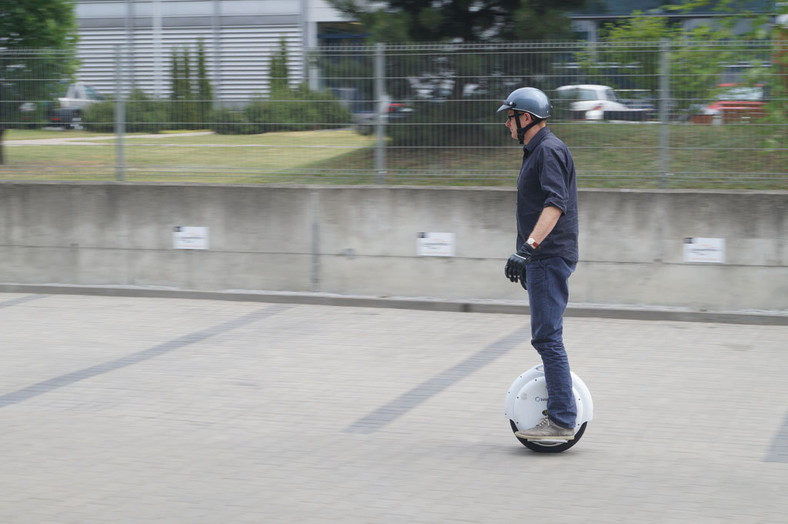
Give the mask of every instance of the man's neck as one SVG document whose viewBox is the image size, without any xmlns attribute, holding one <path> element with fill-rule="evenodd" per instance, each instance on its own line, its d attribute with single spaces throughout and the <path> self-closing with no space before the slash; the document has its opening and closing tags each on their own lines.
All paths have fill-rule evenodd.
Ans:
<svg viewBox="0 0 788 524">
<path fill-rule="evenodd" d="M 529 129 L 526 133 L 523 138 L 523 145 L 527 145 L 534 136 L 542 129 L 546 126 L 546 121 L 543 121 Z"/>
</svg>

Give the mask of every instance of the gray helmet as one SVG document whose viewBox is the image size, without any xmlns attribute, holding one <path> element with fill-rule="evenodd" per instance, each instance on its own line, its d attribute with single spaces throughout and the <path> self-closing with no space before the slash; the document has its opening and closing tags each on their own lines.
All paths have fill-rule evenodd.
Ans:
<svg viewBox="0 0 788 524">
<path fill-rule="evenodd" d="M 540 119 L 546 119 L 550 117 L 552 108 L 549 99 L 545 93 L 538 89 L 531 87 L 523 87 L 512 92 L 498 110 L 498 112 L 509 109 L 521 112 L 527 112 Z"/>
</svg>

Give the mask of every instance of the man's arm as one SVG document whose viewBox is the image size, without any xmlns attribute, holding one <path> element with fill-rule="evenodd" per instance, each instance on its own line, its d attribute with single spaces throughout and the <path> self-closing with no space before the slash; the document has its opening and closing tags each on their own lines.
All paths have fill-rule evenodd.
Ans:
<svg viewBox="0 0 788 524">
<path fill-rule="evenodd" d="M 535 245 L 524 244 L 517 253 L 512 254 L 507 261 L 504 271 L 505 275 L 511 282 L 522 282 L 525 288 L 525 273 L 526 265 L 531 259 L 536 248 L 549 234 L 552 231 L 563 212 L 560 208 L 553 206 L 547 206 L 543 210 L 528 240 L 534 239 Z"/>
<path fill-rule="evenodd" d="M 554 228 L 558 220 L 562 216 L 563 212 L 560 208 L 553 206 L 546 206 L 543 210 L 529 237 L 529 238 L 533 238 L 537 245 L 542 243 Z"/>
</svg>

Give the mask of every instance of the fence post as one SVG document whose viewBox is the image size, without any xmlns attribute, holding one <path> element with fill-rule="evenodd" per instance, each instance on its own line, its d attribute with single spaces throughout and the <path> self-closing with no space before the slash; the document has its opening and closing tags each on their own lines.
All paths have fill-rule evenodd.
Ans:
<svg viewBox="0 0 788 524">
<path fill-rule="evenodd" d="M 124 145 L 123 141 L 125 130 L 125 107 L 123 99 L 123 86 L 122 84 L 124 77 L 122 70 L 123 64 L 122 50 L 119 44 L 115 49 L 115 118 L 116 150 L 116 180 L 123 181 L 125 177 Z"/>
<path fill-rule="evenodd" d="M 384 56 L 385 44 L 381 43 L 376 44 L 374 59 L 374 105 L 376 129 L 376 149 L 375 160 L 376 182 L 383 185 L 386 181 L 385 132 L 384 108 L 383 102 L 385 95 L 385 87 L 384 83 L 385 67 Z"/>
<path fill-rule="evenodd" d="M 670 46 L 668 39 L 661 39 L 659 50 L 660 55 L 659 68 L 659 112 L 660 124 L 659 147 L 659 159 L 660 173 L 659 188 L 666 188 L 669 183 L 670 156 L 669 133 L 669 124 L 670 116 L 669 108 L 670 86 L 669 56 Z"/>
</svg>

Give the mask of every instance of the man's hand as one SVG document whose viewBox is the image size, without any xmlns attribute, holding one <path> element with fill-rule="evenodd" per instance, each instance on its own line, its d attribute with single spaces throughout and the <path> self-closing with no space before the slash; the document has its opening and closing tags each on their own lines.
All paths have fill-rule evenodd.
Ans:
<svg viewBox="0 0 788 524">
<path fill-rule="evenodd" d="M 526 265 L 531 259 L 535 250 L 531 245 L 524 244 L 519 251 L 511 255 L 508 259 L 505 266 L 505 275 L 510 281 L 515 283 L 521 280 L 525 273 Z"/>
</svg>

